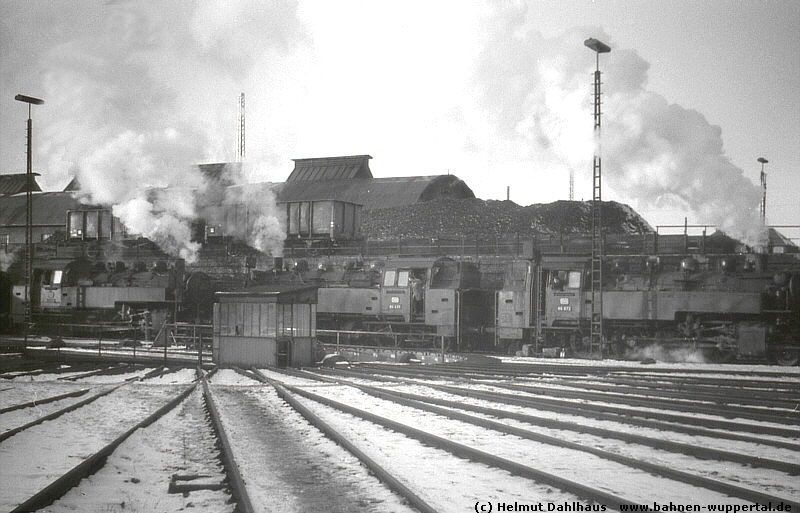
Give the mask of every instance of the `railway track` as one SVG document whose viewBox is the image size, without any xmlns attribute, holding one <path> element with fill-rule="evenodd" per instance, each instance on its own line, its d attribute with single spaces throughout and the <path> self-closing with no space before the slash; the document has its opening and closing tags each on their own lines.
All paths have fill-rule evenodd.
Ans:
<svg viewBox="0 0 800 513">
<path fill-rule="evenodd" d="M 351 447 L 356 446 L 355 453 L 361 455 L 365 464 L 384 479 L 402 483 L 402 488 L 397 490 L 420 511 L 446 511 L 451 509 L 450 496 L 447 491 L 439 495 L 430 493 L 420 494 L 413 490 L 424 487 L 420 481 L 425 479 L 424 473 L 415 472 L 424 463 L 417 461 L 412 469 L 399 469 L 391 460 L 407 460 L 406 451 L 424 452 L 423 457 L 437 462 L 437 476 L 441 472 L 452 478 L 464 474 L 476 477 L 474 488 L 479 491 L 474 498 L 493 496 L 491 489 L 498 480 L 503 480 L 509 487 L 522 486 L 558 501 L 575 503 L 579 501 L 614 502 L 621 498 L 602 490 L 576 483 L 516 462 L 419 430 L 311 393 L 290 385 L 283 385 L 257 372 L 258 378 L 273 385 L 284 399 L 300 410 L 311 411 L 310 418 L 316 418 L 326 426 L 323 430 L 338 441 Z M 353 426 L 357 424 L 362 434 L 377 436 L 372 426 L 376 424 L 389 428 L 392 432 L 380 446 L 384 448 L 383 455 L 373 447 L 362 448 L 362 443 L 354 443 Z M 321 415 L 308 399 L 343 412 L 349 417 L 343 422 L 332 422 Z M 392 446 L 396 449 L 387 452 Z"/>
<path fill-rule="evenodd" d="M 383 368 L 381 374 L 373 375 L 364 370 L 335 370 L 337 374 L 358 378 L 376 379 L 391 382 L 420 384 L 446 393 L 513 406 L 525 407 L 560 414 L 591 418 L 600 421 L 608 421 L 665 431 L 747 442 L 754 442 L 781 447 L 791 448 L 796 447 L 800 431 L 794 426 L 784 426 L 760 423 L 736 422 L 707 416 L 685 415 L 663 412 L 649 408 L 618 407 L 606 404 L 582 402 L 527 396 L 522 393 L 507 393 L 493 389 L 478 382 L 484 389 L 451 385 L 433 384 L 429 382 L 436 375 L 425 373 L 424 380 L 418 381 L 411 378 L 419 376 L 415 371 L 405 371 L 391 372 Z M 318 372 L 333 373 L 321 368 Z M 392 376 L 386 374 L 397 374 Z"/>
<path fill-rule="evenodd" d="M 644 394 L 640 391 L 629 388 L 625 390 L 573 390 L 523 382 L 508 383 L 496 382 L 490 386 L 523 393 L 553 405 L 570 406 L 569 402 L 560 399 L 580 400 L 587 408 L 670 421 L 682 421 L 673 415 L 635 410 L 624 411 L 609 405 L 622 404 L 648 409 L 655 408 L 725 418 L 749 419 L 793 426 L 800 424 L 800 394 L 795 390 L 793 399 L 789 396 L 783 396 L 770 401 L 765 407 L 728 403 L 728 392 L 708 393 L 702 398 L 691 393 L 681 394 L 664 394 L 654 391 Z M 370 373 L 421 379 L 440 379 L 447 377 L 476 382 L 484 382 L 474 376 L 454 374 L 452 370 L 446 368 L 442 374 L 438 368 L 396 368 L 385 365 L 365 365 L 354 369 L 367 369 Z M 718 427 L 746 431 L 752 429 L 741 423 L 727 423 L 721 420 L 717 421 L 703 417 L 696 417 L 686 422 L 708 427 Z M 756 433 L 772 432 L 786 437 L 786 430 L 779 428 L 770 429 Z M 601 406 L 586 405 L 591 401 L 605 404 Z"/>
<path fill-rule="evenodd" d="M 559 476 L 535 474 L 489 452 L 467 447 L 408 425 L 417 424 L 416 413 L 400 412 L 399 417 L 415 420 L 398 421 L 367 411 L 352 406 L 353 400 L 338 401 L 330 396 L 345 385 L 386 403 L 422 411 L 472 426 L 477 426 L 503 436 L 512 436 L 536 445 L 537 450 L 520 450 L 524 454 L 535 454 L 544 450 L 541 445 L 556 447 L 563 451 L 578 451 L 585 455 L 575 460 L 586 464 L 588 455 L 644 473 L 657 475 L 667 480 L 667 489 L 674 489 L 676 482 L 705 491 L 684 497 L 708 497 L 711 502 L 715 494 L 756 503 L 765 503 L 779 496 L 768 478 L 761 483 L 762 491 L 750 482 L 743 486 L 733 480 L 724 480 L 699 470 L 688 472 L 683 470 L 691 460 L 706 459 L 735 462 L 744 468 L 753 465 L 768 469 L 766 473 L 781 482 L 792 482 L 790 475 L 800 472 L 800 463 L 765 459 L 684 443 L 672 442 L 661 437 L 649 437 L 560 421 L 535 420 L 532 415 L 516 414 L 499 408 L 479 407 L 460 401 L 436 399 L 427 394 L 409 394 L 392 390 L 385 376 L 381 377 L 377 386 L 363 385 L 366 375 L 361 373 L 359 380 L 342 380 L 341 373 L 312 373 L 284 371 L 284 376 L 291 376 L 309 383 L 284 385 L 288 391 L 347 415 L 403 433 L 428 445 L 446 449 L 453 454 L 482 462 L 574 494 L 580 500 L 592 500 L 606 504 L 619 504 L 637 499 L 623 494 L 603 497 L 580 487 L 587 484 L 569 480 L 558 481 Z M 561 433 L 571 429 L 585 439 L 588 434 L 594 438 L 580 442 L 566 441 Z M 658 450 L 655 458 L 642 457 L 643 452 L 621 450 L 621 446 L 648 446 L 646 454 L 653 456 L 653 447 Z M 607 450 L 599 449 L 611 438 L 625 442 Z M 554 436 L 540 434 L 540 429 L 531 429 L 531 425 L 560 431 Z M 788 504 L 798 504 L 796 488 L 789 490 Z M 800 461 L 800 446 L 793 444 L 795 457 Z M 605 482 L 602 487 L 606 494 L 610 486 Z M 385 405 L 376 407 L 380 410 L 391 409 Z M 508 419 L 512 419 L 518 424 L 508 425 Z"/>
<path fill-rule="evenodd" d="M 550 383 L 525 375 L 513 378 L 476 371 L 470 378 L 448 374 L 434 383 L 435 369 L 410 375 L 365 367 L 351 370 L 279 371 L 240 370 L 239 382 L 232 383 L 231 372 L 200 379 L 201 386 L 164 387 L 174 369 L 158 368 L 148 372 L 149 387 L 133 382 L 88 386 L 53 380 L 66 390 L 43 398 L 36 407 L 56 409 L 50 422 L 39 421 L 0 440 L 0 456 L 17 474 L 0 469 L 3 506 L 14 511 L 123 511 L 178 510 L 190 504 L 194 511 L 356 511 L 360 512 L 463 511 L 485 504 L 546 502 L 553 505 L 602 504 L 614 510 L 626 503 L 640 504 L 681 497 L 721 504 L 761 504 L 778 501 L 800 510 L 800 432 L 790 423 L 780 425 L 761 419 L 731 421 L 707 414 L 717 424 L 712 428 L 691 423 L 698 415 L 678 415 L 663 408 L 686 400 L 675 386 L 657 381 L 665 388 L 649 388 L 636 381 L 617 386 L 599 376 L 559 377 L 560 383 Z M 58 438 L 68 450 L 24 460 L 21 447 L 49 443 Z M 24 401 L 1 403 L 5 417 L 32 408 Z M 741 424 L 773 429 L 769 436 L 737 431 Z M 80 445 L 80 437 L 101 430 L 102 443 Z M 544 398 L 550 390 L 595 395 Z M 715 407 L 713 393 L 708 390 L 698 403 Z M 769 408 L 788 410 L 789 402 L 778 400 Z M 617 405 L 598 401 L 608 395 L 619 398 Z M 127 422 L 113 418 L 121 411 L 129 412 Z M 85 422 L 103 416 L 107 426 Z M 762 386 L 761 392 L 768 399 L 771 389 Z M 99 376 L 79 377 L 85 384 Z M 674 415 L 669 421 L 651 414 Z M 63 402 L 73 409 L 60 412 Z"/>
<path fill-rule="evenodd" d="M 228 385 L 211 383 L 208 388 L 209 395 L 226 434 L 231 463 L 236 465 L 254 511 L 288 511 L 376 512 L 391 511 L 407 513 L 414 511 L 373 476 L 378 476 L 384 483 L 391 483 L 391 476 L 373 467 L 367 466 L 375 475 L 371 475 L 358 464 L 359 460 L 325 437 L 335 435 L 300 407 L 293 400 L 293 394 L 287 392 L 277 384 L 265 386 L 251 373 L 244 378 L 249 384 Z M 414 502 L 421 511 L 434 511 Z"/>
<path fill-rule="evenodd" d="M 165 443 L 154 451 L 178 459 L 180 443 L 184 443 L 184 466 L 187 458 L 186 440 L 191 434 L 192 446 L 199 444 L 195 427 L 206 422 L 195 383 L 184 387 L 176 394 L 173 387 L 146 385 L 137 386 L 130 380 L 111 387 L 50 416 L 51 423 L 38 422 L 15 431 L 0 442 L 0 456 L 5 461 L 0 476 L 3 506 L 10 511 L 36 511 L 46 507 L 48 511 L 114 511 L 133 506 L 135 511 L 155 510 L 155 505 L 164 503 L 164 498 L 150 492 L 149 499 L 156 502 L 134 505 L 142 489 L 159 474 L 136 468 L 147 463 L 140 456 L 152 454 L 141 448 L 158 441 Z M 172 479 L 168 472 L 162 484 L 165 498 L 168 485 L 179 490 L 197 488 L 196 474 L 191 484 Z M 214 447 L 215 440 L 205 436 L 206 446 L 199 461 L 207 461 L 206 452 Z M 223 491 L 216 503 L 224 512 L 229 493 Z M 50 444 L 52 451 L 27 451 L 31 446 Z M 181 415 L 183 422 L 162 421 L 163 416 Z M 164 373 L 165 369 L 155 369 L 146 376 L 152 378 Z M 180 468 L 181 463 L 173 462 L 171 468 Z M 109 487 L 115 488 L 117 493 L 109 494 Z M 218 471 L 220 484 L 225 476 Z M 189 416 L 194 422 L 184 422 Z M 228 487 L 217 486 L 218 491 Z M 83 479 L 91 474 L 92 480 Z M 119 499 L 116 504 L 108 502 Z"/>
<path fill-rule="evenodd" d="M 785 456 L 797 453 L 798 463 L 782 461 L 712 448 L 702 445 L 676 442 L 663 436 L 644 436 L 634 433 L 615 430 L 527 414 L 511 412 L 505 409 L 488 407 L 472 404 L 459 400 L 459 396 L 452 394 L 450 399 L 436 398 L 430 392 L 432 388 L 427 389 L 425 394 L 402 393 L 393 388 L 369 386 L 349 380 L 344 380 L 339 377 L 320 376 L 320 374 L 303 371 L 292 375 L 330 383 L 340 383 L 355 387 L 369 394 L 382 397 L 388 395 L 395 397 L 400 401 L 408 400 L 444 406 L 450 408 L 474 412 L 499 418 L 514 419 L 534 425 L 548 428 L 596 435 L 607 438 L 613 438 L 654 448 L 705 458 L 736 462 L 755 467 L 772 468 L 794 474 L 800 474 L 800 443 L 788 442 L 777 446 L 789 451 Z M 744 440 L 756 444 L 764 444 L 763 440 L 752 438 Z M 765 445 L 774 445 L 768 440 Z M 491 400 L 483 402 L 491 405 Z"/>
<path fill-rule="evenodd" d="M 797 373 L 781 370 L 758 370 L 731 368 L 726 368 L 725 372 L 715 369 L 694 367 L 689 369 L 680 367 L 649 367 L 644 365 L 636 367 L 627 365 L 623 366 L 591 366 L 586 364 L 542 363 L 518 363 L 497 361 L 475 363 L 469 362 L 459 362 L 444 364 L 448 369 L 457 370 L 490 371 L 504 374 L 517 375 L 585 376 L 590 375 L 623 375 L 660 374 L 664 376 L 677 376 L 687 374 L 699 375 L 690 379 L 695 381 L 714 382 L 715 380 L 740 381 L 755 377 L 779 380 L 783 378 L 797 378 Z M 726 374 L 737 378 L 714 378 L 713 375 Z"/>
</svg>

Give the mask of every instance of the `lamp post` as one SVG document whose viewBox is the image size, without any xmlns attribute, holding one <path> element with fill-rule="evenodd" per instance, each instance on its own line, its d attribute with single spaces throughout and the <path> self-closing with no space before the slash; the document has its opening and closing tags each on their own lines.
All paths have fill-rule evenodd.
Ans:
<svg viewBox="0 0 800 513">
<path fill-rule="evenodd" d="M 602 265 L 603 253 L 601 204 L 602 198 L 602 179 L 600 150 L 601 106 L 601 74 L 599 68 L 599 54 L 610 52 L 610 47 L 597 39 L 590 38 L 584 41 L 585 46 L 594 51 L 596 55 L 596 69 L 594 73 L 594 112 L 593 110 L 595 148 L 593 160 L 593 191 L 592 214 L 592 245 L 591 268 L 591 304 L 590 327 L 590 352 L 598 354 L 601 359 L 603 358 L 603 312 L 602 289 Z"/>
<path fill-rule="evenodd" d="M 31 320 L 32 308 L 31 302 L 32 282 L 32 260 L 33 256 L 32 239 L 32 195 L 33 183 L 32 160 L 32 130 L 31 105 L 40 105 L 45 102 L 40 99 L 20 94 L 17 94 L 14 99 L 28 104 L 27 135 L 26 153 L 27 157 L 26 184 L 26 227 L 25 244 L 26 248 L 25 253 L 25 310 L 24 314 L 25 332 L 25 342 L 27 346 L 27 340 L 28 332 Z"/>
<path fill-rule="evenodd" d="M 760 213 L 762 221 L 762 224 L 766 226 L 766 208 L 767 176 L 764 169 L 765 164 L 768 163 L 768 160 L 760 156 L 757 160 L 761 165 L 760 181 L 762 189 L 762 199 L 760 207 Z"/>
</svg>

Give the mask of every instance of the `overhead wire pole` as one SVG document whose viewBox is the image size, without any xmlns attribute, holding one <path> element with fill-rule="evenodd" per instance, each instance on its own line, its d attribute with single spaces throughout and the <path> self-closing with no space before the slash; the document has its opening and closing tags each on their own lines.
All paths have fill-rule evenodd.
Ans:
<svg viewBox="0 0 800 513">
<path fill-rule="evenodd" d="M 594 38 L 589 38 L 583 43 L 596 53 L 596 69 L 594 73 L 594 107 L 593 111 L 594 127 L 593 186 L 592 217 L 591 289 L 590 344 L 590 353 L 602 359 L 604 356 L 603 321 L 602 274 L 603 248 L 601 207 L 602 203 L 602 173 L 600 149 L 601 115 L 601 74 L 599 68 L 599 54 L 611 52 L 609 46 Z"/>
<path fill-rule="evenodd" d="M 45 102 L 40 99 L 20 94 L 17 94 L 14 99 L 28 104 L 28 111 L 26 145 L 27 166 L 26 167 L 26 221 L 25 244 L 25 290 L 24 329 L 25 343 L 27 344 L 28 332 L 32 317 L 32 287 L 33 267 L 32 206 L 32 195 L 34 184 L 32 166 L 32 130 L 31 105 L 40 105 Z"/>
</svg>

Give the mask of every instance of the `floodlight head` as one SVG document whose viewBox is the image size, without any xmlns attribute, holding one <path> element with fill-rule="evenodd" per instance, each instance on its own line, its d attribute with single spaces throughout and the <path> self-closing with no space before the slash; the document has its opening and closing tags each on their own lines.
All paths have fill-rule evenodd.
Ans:
<svg viewBox="0 0 800 513">
<path fill-rule="evenodd" d="M 40 105 L 44 103 L 44 100 L 20 94 L 15 95 L 15 100 L 35 105 Z"/>
<path fill-rule="evenodd" d="M 759 162 L 763 164 L 769 163 L 768 162 L 768 160 L 762 157 L 760 157 L 756 160 Z"/>
<path fill-rule="evenodd" d="M 608 45 L 594 38 L 590 38 L 584 41 L 584 45 L 598 53 L 608 53 L 612 50 Z"/>
</svg>

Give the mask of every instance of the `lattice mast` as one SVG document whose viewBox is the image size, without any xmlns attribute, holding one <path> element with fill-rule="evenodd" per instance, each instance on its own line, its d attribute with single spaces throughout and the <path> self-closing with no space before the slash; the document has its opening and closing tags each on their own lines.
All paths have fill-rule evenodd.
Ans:
<svg viewBox="0 0 800 513">
<path fill-rule="evenodd" d="M 762 191 L 762 198 L 760 206 L 760 213 L 762 225 L 766 226 L 766 209 L 767 187 L 767 175 L 764 168 L 765 164 L 769 161 L 761 156 L 756 160 L 761 163 L 761 167 L 760 180 Z"/>
<path fill-rule="evenodd" d="M 569 181 L 569 198 L 568 196 L 569 201 L 573 201 L 574 199 L 574 170 L 570 168 Z"/>
<path fill-rule="evenodd" d="M 237 153 L 237 161 L 242 162 L 245 158 L 245 95 L 242 91 L 239 101 L 239 119 L 238 130 Z"/>
<path fill-rule="evenodd" d="M 592 227 L 591 286 L 590 352 L 602 359 L 604 346 L 603 331 L 602 264 L 603 258 L 602 219 L 601 211 L 602 203 L 602 161 L 600 152 L 601 114 L 601 73 L 599 69 L 599 54 L 610 52 L 610 47 L 596 39 L 590 38 L 585 41 L 585 45 L 596 53 L 596 68 L 594 75 L 593 91 L 594 95 L 593 102 L 594 139 L 593 174 Z"/>
</svg>

